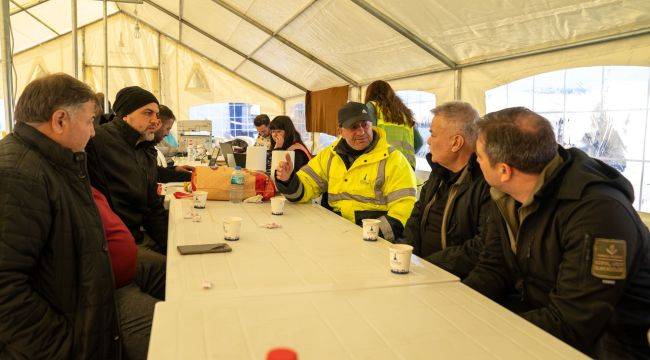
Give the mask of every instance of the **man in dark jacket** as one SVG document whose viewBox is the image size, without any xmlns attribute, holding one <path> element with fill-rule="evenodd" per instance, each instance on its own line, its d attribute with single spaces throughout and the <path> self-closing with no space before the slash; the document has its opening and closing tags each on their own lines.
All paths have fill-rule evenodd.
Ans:
<svg viewBox="0 0 650 360">
<path fill-rule="evenodd" d="M 175 182 L 183 182 L 190 181 L 194 167 L 187 165 L 174 166 L 173 161 L 169 164 L 160 150 L 156 147 L 158 163 L 157 164 L 158 182 L 162 183 Z M 170 132 L 176 119 L 171 109 L 164 105 L 160 105 L 159 110 L 159 118 L 162 126 L 154 132 L 154 144 L 159 145 Z M 161 164 L 161 159 L 163 160 Z"/>
<path fill-rule="evenodd" d="M 439 106 L 432 110 L 434 116 L 430 127 L 431 135 L 427 141 L 430 149 L 430 164 L 432 168 L 429 179 L 425 184 L 408 220 L 405 229 L 406 242 L 414 247 L 414 253 L 462 278 L 470 272 L 476 263 L 483 246 L 481 234 L 490 200 L 489 189 L 474 156 L 475 140 L 474 124 L 480 119 L 478 113 L 470 104 L 463 102 L 449 102 Z"/>
<path fill-rule="evenodd" d="M 464 282 L 492 299 L 503 302 L 527 320 L 589 355 L 599 358 L 650 358 L 646 333 L 650 325 L 650 235 L 633 208 L 633 189 L 630 183 L 614 169 L 574 148 L 567 150 L 557 146 L 552 128 L 548 120 L 525 108 L 511 108 L 488 114 L 479 124 L 477 147 L 478 160 L 487 182 L 492 186 L 491 194 L 494 201 L 486 233 L 484 250 L 477 265 Z"/>
<path fill-rule="evenodd" d="M 0 266 L 0 358 L 31 359 L 100 359 L 119 358 L 121 349 L 111 265 L 100 218 L 92 196 L 87 174 L 84 147 L 93 133 L 93 118 L 96 106 L 95 95 L 88 86 L 66 74 L 55 74 L 38 79 L 27 85 L 17 103 L 15 112 L 16 126 L 14 131 L 0 142 Z"/>
<path fill-rule="evenodd" d="M 163 205 L 163 199 L 157 195 L 157 186 L 156 151 L 154 147 L 154 132 L 161 126 L 158 117 L 159 108 L 158 101 L 152 93 L 136 86 L 121 89 L 117 94 L 113 107 L 115 115 L 111 121 L 96 128 L 96 136 L 89 143 L 87 148 L 92 185 L 106 196 L 113 209 L 127 226 L 138 243 L 164 254 L 166 250 L 167 236 L 168 214 Z M 146 235 L 141 229 L 146 231 Z"/>
</svg>

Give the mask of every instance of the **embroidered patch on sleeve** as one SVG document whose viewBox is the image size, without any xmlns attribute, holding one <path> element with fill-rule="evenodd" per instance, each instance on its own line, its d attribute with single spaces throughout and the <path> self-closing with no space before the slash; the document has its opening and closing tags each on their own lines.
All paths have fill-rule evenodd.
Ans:
<svg viewBox="0 0 650 360">
<path fill-rule="evenodd" d="M 626 278 L 626 255 L 627 249 L 625 240 L 612 239 L 596 238 L 593 247 L 593 253 L 591 269 L 591 274 L 596 277 L 602 279 L 607 279 L 618 280 Z"/>
</svg>

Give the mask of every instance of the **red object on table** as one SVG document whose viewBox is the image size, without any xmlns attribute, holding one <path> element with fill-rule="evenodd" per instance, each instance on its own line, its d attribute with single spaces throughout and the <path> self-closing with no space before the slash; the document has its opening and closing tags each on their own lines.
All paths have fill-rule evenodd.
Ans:
<svg viewBox="0 0 650 360">
<path fill-rule="evenodd" d="M 177 199 L 180 199 L 193 197 L 194 196 L 190 193 L 187 193 L 178 191 L 174 193 L 174 197 Z"/>
<path fill-rule="evenodd" d="M 266 358 L 268 360 L 298 360 L 298 358 L 297 354 L 294 350 L 287 348 L 277 348 L 269 351 Z"/>
</svg>

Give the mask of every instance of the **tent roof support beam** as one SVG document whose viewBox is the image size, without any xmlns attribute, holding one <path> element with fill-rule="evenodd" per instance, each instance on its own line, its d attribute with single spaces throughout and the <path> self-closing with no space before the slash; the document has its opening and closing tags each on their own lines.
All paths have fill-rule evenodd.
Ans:
<svg viewBox="0 0 650 360">
<path fill-rule="evenodd" d="M 280 27 L 277 31 L 273 31 L 234 7 L 223 0 L 211 0 L 215 3 L 269 35 L 270 37 L 251 53 L 251 57 L 263 46 L 269 41 L 274 38 L 278 40 L 289 47 L 302 55 L 350 84 L 357 86 L 356 81 L 342 72 L 302 48 L 296 44 L 280 35 L 279 33 L 294 20 L 308 10 L 316 1 L 313 1 L 299 12 L 287 22 Z"/>
<path fill-rule="evenodd" d="M 183 14 L 183 10 L 184 2 L 183 0 L 179 0 L 179 12 L 178 16 L 179 26 L 179 42 L 182 42 L 182 34 Z"/>
<path fill-rule="evenodd" d="M 206 32 L 199 27 L 191 23 L 184 19 L 179 20 L 183 25 L 187 26 L 213 41 L 241 56 L 271 73 L 277 77 L 299 89 L 305 92 L 307 92 L 306 88 L 281 74 L 262 63 L 252 58 L 228 44 L 220 40 Z M 179 18 L 175 14 L 150 0 L 144 0 L 144 2 L 152 6 L 158 10 L 174 18 Z"/>
<path fill-rule="evenodd" d="M 380 21 L 394 30 L 425 51 L 444 64 L 451 69 L 455 69 L 458 65 L 446 55 L 439 50 L 436 49 L 430 45 L 406 28 L 378 10 L 364 0 L 351 0 L 351 1 L 376 18 Z"/>
<path fill-rule="evenodd" d="M 139 19 L 138 21 L 174 42 L 188 49 L 204 58 L 211 63 L 221 68 L 230 74 L 234 76 L 243 80 L 253 86 L 273 96 L 280 100 L 284 101 L 286 99 L 271 90 L 260 85 L 245 76 L 235 72 L 211 57 L 197 50 L 192 47 L 177 40 L 172 36 L 159 30 L 154 26 L 150 24 Z M 136 18 L 120 9 L 119 13 L 124 15 L 134 20 Z M 117 15 L 117 13 L 113 15 Z"/>
<path fill-rule="evenodd" d="M 40 0 L 36 2 L 28 5 L 22 6 L 22 7 L 17 5 L 14 3 L 18 8 L 19 9 L 11 13 L 11 15 L 14 15 L 24 11 L 26 11 L 34 7 L 47 2 L 50 0 Z"/>
<path fill-rule="evenodd" d="M 24 8 L 13 0 L 9 1 L 14 4 L 16 6 L 21 10 L 27 13 L 28 15 L 41 24 L 56 35 L 57 37 L 62 35 L 53 28 L 39 18 L 34 15 L 25 8 Z"/>
</svg>

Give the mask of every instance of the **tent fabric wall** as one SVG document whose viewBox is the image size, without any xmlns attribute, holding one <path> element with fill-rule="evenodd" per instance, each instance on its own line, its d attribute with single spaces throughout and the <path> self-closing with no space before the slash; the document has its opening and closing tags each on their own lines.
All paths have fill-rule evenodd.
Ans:
<svg viewBox="0 0 650 360">
<path fill-rule="evenodd" d="M 175 40 L 162 36 L 161 45 L 162 101 L 176 111 L 176 116 L 180 119 L 189 119 L 189 110 L 192 106 L 212 103 L 235 102 L 240 102 L 259 105 L 262 113 L 283 114 L 283 101 L 254 85 L 183 46 L 178 44 Z M 185 90 L 186 82 L 196 64 L 201 68 L 208 82 L 210 91 L 197 91 Z"/>
<path fill-rule="evenodd" d="M 109 3 L 109 14 L 120 10 L 128 15 L 115 15 L 109 18 L 109 60 L 112 66 L 109 99 L 116 88 L 132 83 L 148 87 L 176 108 L 179 117 L 188 117 L 190 106 L 214 102 L 237 101 L 260 105 L 262 112 L 279 114 L 291 109 L 294 99 L 302 99 L 302 90 L 272 73 L 267 68 L 310 90 L 344 85 L 346 81 L 295 49 L 299 48 L 358 83 L 350 87 L 349 99 L 357 101 L 363 97 L 367 84 L 374 79 L 399 79 L 389 81 L 396 90 L 420 90 L 435 93 L 438 103 L 456 99 L 455 81 L 460 76 L 459 99 L 471 102 L 483 113 L 485 91 L 513 80 L 544 72 L 572 67 L 596 65 L 650 65 L 650 2 L 646 0 L 554 0 L 541 2 L 488 0 L 462 2 L 453 6 L 441 0 L 395 2 L 390 0 L 276 0 L 224 0 L 204 2 L 197 0 L 146 0 L 143 5 Z M 51 73 L 61 71 L 73 73 L 69 34 L 44 43 L 52 37 L 52 32 L 12 4 L 15 51 L 40 44 L 15 56 L 17 96 L 31 79 L 36 65 Z M 101 23 L 93 23 L 80 31 L 80 54 L 86 65 L 81 74 L 96 90 L 102 90 L 103 38 Z M 51 0 L 37 3 L 30 10 L 58 33 L 65 34 L 70 28 L 68 0 Z M 615 35 L 632 32 L 646 34 L 593 45 L 478 65 L 480 61 Z M 101 2 L 94 0 L 78 0 L 80 26 L 101 19 Z M 209 80 L 209 92 L 184 89 L 188 73 L 198 64 Z M 418 45 L 362 7 L 360 3 L 366 4 L 406 29 L 422 42 Z M 444 70 L 445 66 L 426 50 L 427 46 L 439 50 L 461 67 L 462 71 Z M 140 39 L 133 38 L 139 20 Z M 16 0 L 21 6 L 33 4 L 28 0 Z M 404 74 L 427 74 L 400 78 Z"/>
<path fill-rule="evenodd" d="M 15 98 L 16 102 L 18 97 L 26 85 L 33 80 L 32 76 L 35 66 L 40 65 L 49 73 L 64 72 L 69 74 L 73 74 L 72 44 L 71 37 L 67 35 L 52 41 L 45 43 L 40 46 L 26 51 L 14 57 L 13 61 L 15 69 L 15 91 L 17 95 Z"/>
<path fill-rule="evenodd" d="M 281 99 L 182 45 L 175 40 L 162 35 L 144 24 L 140 24 L 140 37 L 136 39 L 133 35 L 136 19 L 125 15 L 117 14 L 109 17 L 109 88 L 108 99 L 113 102 L 116 92 L 125 86 L 138 85 L 150 90 L 165 104 L 170 106 L 179 119 L 188 119 L 190 106 L 214 103 L 240 102 L 259 105 L 262 112 L 273 114 L 284 114 L 284 103 Z M 69 34 L 18 54 L 13 58 L 16 71 L 16 99 L 30 80 L 36 66 L 41 66 L 49 73 L 64 72 L 73 75 L 72 50 L 72 42 Z M 83 70 L 79 76 L 96 91 L 103 92 L 103 29 L 101 23 L 95 23 L 79 30 L 79 55 L 83 60 Z M 195 67 L 200 68 L 208 82 L 209 90 L 187 90 L 185 86 L 190 75 Z M 160 66 L 158 53 L 160 48 Z"/>
</svg>

